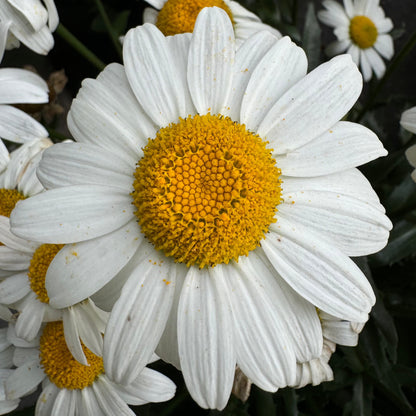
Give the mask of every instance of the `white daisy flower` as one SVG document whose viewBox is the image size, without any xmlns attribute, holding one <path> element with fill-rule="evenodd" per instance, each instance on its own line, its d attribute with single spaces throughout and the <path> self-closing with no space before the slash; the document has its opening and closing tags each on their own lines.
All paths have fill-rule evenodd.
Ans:
<svg viewBox="0 0 416 416">
<path fill-rule="evenodd" d="M 416 134 L 416 107 L 412 107 L 402 113 L 400 123 L 402 127 L 412 133 Z M 411 166 L 416 167 L 416 144 L 408 148 L 405 153 L 406 157 L 408 160 Z M 416 182 L 416 169 L 411 174 L 412 179 Z"/>
<path fill-rule="evenodd" d="M 14 0 L 0 0 L 0 57 L 3 57 L 4 49 L 16 46 L 16 39 L 24 44 L 36 53 L 46 55 L 52 48 L 54 44 L 52 33 L 58 25 L 59 19 L 54 0 L 28 0 L 24 1 Z M 8 34 L 11 34 L 12 39 L 8 39 Z"/>
<path fill-rule="evenodd" d="M 134 380 L 158 344 L 157 355 L 181 369 L 191 395 L 202 407 L 222 409 L 226 404 L 232 387 L 236 363 L 255 384 L 270 392 L 296 381 L 296 364 L 322 356 L 323 333 L 315 307 L 343 320 L 364 322 L 375 300 L 370 284 L 350 257 L 379 251 L 386 243 L 392 226 L 369 182 L 355 167 L 387 153 L 375 134 L 361 125 L 339 120 L 350 110 L 361 92 L 363 79 L 349 55 L 334 58 L 308 74 L 306 53 L 287 38 L 278 39 L 268 32 L 258 32 L 236 50 L 233 27 L 226 13 L 218 8 L 206 8 L 199 14 L 193 33 L 166 37 L 153 25 L 146 24 L 128 32 L 124 44 L 124 66 L 112 63 L 94 80 L 85 80 L 68 116 L 69 129 L 79 143 L 59 144 L 45 152 L 37 174 L 48 191 L 17 204 L 11 216 L 12 231 L 22 238 L 44 242 L 75 243 L 78 261 L 67 262 L 70 246 L 61 249 L 48 271 L 45 282 L 52 307 L 68 307 L 96 293 L 103 299 L 120 297 L 113 307 L 104 341 L 105 370 L 111 379 L 125 383 Z"/>
<path fill-rule="evenodd" d="M 243 7 L 238 2 L 230 0 L 145 0 L 154 8 L 145 8 L 143 15 L 143 23 L 150 23 L 155 24 L 164 35 L 168 36 L 183 33 L 192 32 L 197 17 L 200 11 L 205 7 L 219 7 L 226 11 L 233 23 L 235 38 L 237 46 L 250 36 L 259 31 L 265 30 L 270 32 L 280 38 L 281 36 L 280 32 L 268 25 L 261 22 L 260 18 L 256 15 Z"/>
<path fill-rule="evenodd" d="M 390 18 L 386 18 L 383 10 L 379 5 L 379 0 L 343 0 L 344 8 L 337 1 L 331 0 L 323 0 L 323 6 L 327 9 L 318 12 L 319 19 L 325 24 L 334 28 L 334 33 L 338 40 L 327 46 L 326 52 L 329 56 L 333 56 L 346 52 L 351 55 L 355 63 L 360 66 L 363 77 L 366 82 L 370 80 L 373 72 L 380 79 L 385 71 L 385 65 L 382 58 L 391 59 L 394 53 L 393 38 L 387 33 L 392 30 L 393 24 Z"/>
<path fill-rule="evenodd" d="M 10 215 L 17 201 L 30 197 L 44 190 L 36 175 L 36 169 L 44 149 L 53 144 L 47 139 L 41 148 L 37 140 L 31 148 L 27 143 L 12 153 L 11 160 L 7 168 L 0 176 L 0 275 L 3 279 L 0 283 L 0 305 L 9 307 L 19 312 L 16 319 L 16 332 L 18 337 L 31 341 L 36 337 L 43 322 L 54 321 L 63 319 L 65 327 L 65 336 L 69 347 L 75 358 L 82 363 L 86 365 L 86 359 L 81 346 L 80 339 L 92 351 L 98 355 L 102 355 L 103 342 L 102 336 L 109 315 L 95 306 L 94 302 L 88 299 L 69 308 L 61 309 L 56 309 L 49 306 L 49 299 L 45 286 L 45 277 L 49 266 L 55 256 L 63 246 L 62 244 L 41 244 L 16 237 L 10 230 Z M 71 257 L 77 257 L 76 250 L 71 250 Z"/>
<path fill-rule="evenodd" d="M 5 397 L 7 401 L 18 400 L 33 391 L 41 384 L 42 391 L 37 401 L 35 412 L 37 416 L 73 416 L 77 415 L 88 416 L 136 415 L 127 404 L 140 405 L 150 402 L 161 402 L 171 399 L 175 392 L 175 385 L 171 380 L 158 372 L 145 367 L 141 373 L 129 384 L 121 385 L 110 381 L 106 375 L 102 358 L 94 354 L 84 346 L 84 352 L 88 359 L 88 365 L 82 365 L 73 358 L 65 342 L 63 326 L 62 322 L 50 322 L 45 325 L 40 336 L 30 343 L 16 337 L 12 325 L 9 326 L 8 337 L 15 346 L 13 361 L 17 368 L 4 377 Z"/>
</svg>

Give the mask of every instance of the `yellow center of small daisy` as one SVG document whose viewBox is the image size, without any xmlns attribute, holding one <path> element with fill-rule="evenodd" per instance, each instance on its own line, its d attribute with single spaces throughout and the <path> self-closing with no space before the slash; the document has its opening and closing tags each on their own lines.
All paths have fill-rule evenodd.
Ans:
<svg viewBox="0 0 416 416">
<path fill-rule="evenodd" d="M 49 303 L 49 298 L 46 290 L 45 283 L 46 274 L 49 266 L 53 259 L 63 246 L 63 244 L 43 244 L 35 251 L 32 257 L 28 273 L 31 288 L 36 294 L 39 300 L 44 303 Z"/>
<path fill-rule="evenodd" d="M 156 25 L 163 34 L 167 36 L 183 33 L 192 32 L 198 15 L 201 10 L 206 7 L 218 7 L 226 11 L 232 22 L 233 21 L 231 12 L 229 8 L 223 0 L 167 0 L 166 2 L 158 14 Z"/>
<path fill-rule="evenodd" d="M 266 142 L 246 129 L 244 125 L 234 122 L 228 117 L 207 114 L 190 116 L 159 130 L 155 139 L 150 140 L 144 150 L 144 156 L 138 163 L 135 173 L 134 190 L 132 194 L 137 211 L 135 212 L 142 231 L 157 249 L 188 266 L 195 264 L 201 268 L 235 260 L 258 247 L 274 218 L 277 205 L 281 202 L 280 171 L 276 166 Z"/>
<path fill-rule="evenodd" d="M 44 328 L 40 341 L 40 362 L 43 367 L 45 373 L 54 384 L 59 388 L 71 389 L 82 389 L 91 385 L 104 370 L 103 359 L 95 355 L 83 345 L 82 346 L 89 366 L 85 366 L 74 359 L 67 346 L 64 335 L 63 322 L 48 322 Z"/>
<path fill-rule="evenodd" d="M 17 190 L 13 189 L 6 189 L 2 188 L 0 191 L 0 215 L 10 217 L 11 213 L 15 206 L 18 201 L 25 199 L 25 196 Z"/>
<path fill-rule="evenodd" d="M 375 25 L 372 20 L 365 16 L 360 15 L 352 18 L 350 22 L 349 32 L 352 42 L 362 49 L 365 49 L 373 46 L 377 39 L 378 33 L 377 29 Z"/>
</svg>

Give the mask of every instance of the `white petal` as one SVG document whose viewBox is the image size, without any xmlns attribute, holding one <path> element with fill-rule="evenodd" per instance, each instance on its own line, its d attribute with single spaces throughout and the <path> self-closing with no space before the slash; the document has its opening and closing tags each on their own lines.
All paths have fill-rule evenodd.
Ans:
<svg viewBox="0 0 416 416">
<path fill-rule="evenodd" d="M 158 10 L 162 9 L 167 0 L 150 0 L 146 2 L 148 3 L 152 6 Z"/>
<path fill-rule="evenodd" d="M 38 177 L 46 189 L 74 185 L 90 184 L 95 185 L 105 185 L 120 188 L 128 193 L 132 191 L 133 187 L 133 179 L 134 167 L 112 152 L 97 146 L 86 143 L 58 143 L 48 149 L 44 152 L 42 160 L 37 171 Z"/>
<path fill-rule="evenodd" d="M 236 44 L 237 50 L 245 40 L 251 37 L 255 34 L 261 31 L 265 32 L 266 31 L 271 34 L 278 39 L 282 37 L 281 33 L 275 28 L 264 23 L 260 21 L 256 21 L 248 20 L 243 18 L 241 19 L 234 19 L 234 28 Z"/>
<path fill-rule="evenodd" d="M 234 120 L 240 123 L 240 113 L 241 105 L 245 92 L 246 88 L 254 70 L 263 57 L 276 42 L 276 38 L 268 32 L 262 31 L 264 32 L 259 32 L 246 40 L 238 49 L 235 55 L 235 63 L 233 68 L 232 87 L 228 100 L 230 109 L 224 113 Z"/>
<path fill-rule="evenodd" d="M 156 251 L 149 242 L 146 246 L 142 246 L 138 254 L 141 258 L 141 264 L 134 270 L 124 286 L 120 297 L 114 306 L 107 326 L 104 341 L 104 362 L 106 373 L 110 379 L 123 384 L 127 384 L 135 379 L 150 359 L 158 343 L 166 323 L 171 307 L 174 293 L 175 281 L 175 269 L 176 265 L 173 261 L 169 261 L 163 254 Z"/>
<path fill-rule="evenodd" d="M 48 14 L 48 25 L 50 30 L 53 31 L 56 29 L 59 23 L 59 19 L 57 10 L 55 5 L 54 0 L 43 0 L 47 8 Z"/>
<path fill-rule="evenodd" d="M 6 392 L 6 396 L 8 400 L 12 400 L 17 399 L 23 396 L 33 390 L 46 376 L 40 364 L 39 359 L 35 361 L 28 362 L 24 365 L 16 369 L 8 378 L 5 383 Z"/>
<path fill-rule="evenodd" d="M 75 416 L 76 412 L 76 400 L 75 402 L 76 394 L 76 390 L 70 390 L 63 388 L 59 392 L 55 398 L 51 414 L 51 416 Z"/>
<path fill-rule="evenodd" d="M 372 48 L 368 48 L 366 51 L 366 55 L 369 62 L 373 71 L 379 80 L 384 74 L 386 69 L 386 67 L 383 61 L 378 53 Z"/>
<path fill-rule="evenodd" d="M 0 26 L 0 62 L 2 61 L 7 43 L 9 30 L 11 24 L 11 20 L 6 20 L 8 21 L 1 21 Z M 1 88 L 1 83 L 0 85 L 0 90 Z M 3 99 L 1 102 L 3 103 Z"/>
<path fill-rule="evenodd" d="M 169 400 L 174 396 L 176 388 L 175 384 L 170 379 L 158 372 L 149 368 L 145 367 L 134 381 L 126 386 L 116 385 L 120 396 L 129 404 L 134 405 L 138 405 L 151 402 L 157 403 Z"/>
<path fill-rule="evenodd" d="M 0 68 L 0 104 L 33 103 L 45 103 L 49 101 L 48 93 L 49 89 L 47 83 L 38 75 L 28 70 L 17 68 Z"/>
<path fill-rule="evenodd" d="M 381 156 L 387 155 L 387 152 L 374 132 L 363 126 L 356 123 L 341 121 L 333 126 L 318 137 L 301 147 L 284 155 L 276 155 L 275 157 L 277 166 L 282 170 L 283 175 L 305 177 L 324 175 L 338 172 L 364 164 Z"/>
<path fill-rule="evenodd" d="M 136 98 L 141 104 L 144 110 L 157 126 L 164 127 L 173 122 L 177 122 L 180 117 L 188 117 L 190 109 L 186 91 L 187 87 L 184 83 L 185 79 L 180 73 L 180 69 L 175 63 L 171 49 L 167 46 L 175 41 L 168 42 L 166 37 L 153 25 L 145 24 L 129 31 L 124 39 L 123 52 L 126 74 Z"/>
<path fill-rule="evenodd" d="M 29 278 L 28 280 L 27 272 L 23 272 L 11 276 L 1 281 L 0 286 L 0 303 L 3 303 L 9 305 L 21 299 L 29 293 L 30 289 Z"/>
<path fill-rule="evenodd" d="M 45 304 L 38 299 L 36 294 L 32 292 L 28 297 L 28 301 L 23 309 L 20 313 L 17 319 L 15 327 L 16 333 L 17 336 L 28 341 L 34 340 L 38 334 L 42 323 L 45 310 Z"/>
<path fill-rule="evenodd" d="M 100 407 L 98 399 L 95 392 L 92 387 L 86 387 L 80 391 L 81 396 L 80 413 L 83 416 L 108 416 Z"/>
<path fill-rule="evenodd" d="M 20 237 L 44 243 L 66 243 L 87 240 L 110 233 L 126 224 L 132 218 L 133 212 L 130 195 L 116 188 L 96 185 L 75 185 L 47 191 L 22 201 L 18 202 L 10 217 L 12 232 Z"/>
<path fill-rule="evenodd" d="M 261 123 L 257 132 L 263 139 L 267 139 L 277 154 L 286 153 L 303 145 L 322 134 L 344 116 L 354 104 L 360 94 L 362 86 L 361 77 L 356 67 L 348 55 L 343 55 L 334 58 L 330 61 L 321 65 L 298 82 L 283 95 L 272 108 Z"/>
<path fill-rule="evenodd" d="M 92 79 L 84 80 L 81 88 L 71 107 L 68 119 L 68 127 L 77 141 L 88 142 L 112 151 L 129 161 L 133 159 L 135 164 L 142 153 L 140 148 L 147 144 L 147 138 L 153 136 L 155 132 L 155 126 L 147 116 L 133 94 L 126 76 L 125 69 L 119 64 L 114 63 L 107 66 L 99 75 L 96 80 Z"/>
<path fill-rule="evenodd" d="M 143 237 L 135 220 L 133 219 L 126 224 L 113 232 L 97 238 L 83 242 L 67 245 L 54 257 L 47 271 L 45 284 L 49 297 L 51 306 L 61 308 L 76 304 L 87 298 L 102 287 L 117 274 L 135 253 Z"/>
<path fill-rule="evenodd" d="M 9 4 L 13 6 L 15 10 L 19 11 L 27 20 L 31 25 L 35 31 L 41 30 L 42 26 L 46 25 L 48 17 L 47 11 L 39 1 L 40 0 L 27 0 L 23 1 L 15 0 L 7 0 Z"/>
<path fill-rule="evenodd" d="M 234 62 L 235 49 L 234 42 L 234 33 L 230 19 L 224 10 L 216 8 L 204 8 L 199 14 L 195 24 L 189 52 L 188 65 L 188 82 L 192 98 L 198 113 L 205 114 L 209 112 L 212 114 L 222 113 L 226 109 L 232 84 L 232 70 Z"/>
<path fill-rule="evenodd" d="M 346 51 L 350 45 L 351 44 L 350 40 L 346 39 L 345 39 L 341 41 L 335 41 L 329 44 L 325 49 L 325 53 L 330 57 L 332 57 L 340 54 Z"/>
<path fill-rule="evenodd" d="M 302 226 L 295 226 L 280 216 L 277 224 L 270 227 L 270 232 L 266 239 L 262 241 L 262 247 L 270 261 L 279 273 L 294 290 L 317 307 L 328 313 L 343 319 L 354 321 L 364 321 L 375 301 L 374 293 L 368 281 L 358 267 L 344 254 L 335 247 L 320 239 L 318 234 L 314 235 Z"/>
<path fill-rule="evenodd" d="M 331 0 L 326 0 L 322 3 L 326 10 L 318 11 L 318 18 L 324 23 L 332 27 L 344 26 L 349 25 L 349 20 L 345 10 L 343 8 L 339 3 Z"/>
<path fill-rule="evenodd" d="M 394 49 L 393 40 L 391 36 L 389 35 L 379 35 L 375 44 L 374 43 L 374 47 L 380 54 L 380 55 L 387 59 L 391 59 L 393 57 L 394 53 Z"/>
<path fill-rule="evenodd" d="M 415 106 L 403 112 L 401 116 L 400 123 L 402 127 L 411 132 L 416 134 L 416 106 Z M 413 155 L 416 147 L 412 146 L 408 149 L 413 149 L 411 154 L 408 150 L 406 156 L 412 165 L 412 166 L 416 166 L 412 163 L 416 163 L 416 154 L 414 158 Z"/>
<path fill-rule="evenodd" d="M 15 347 L 30 348 L 38 348 L 39 346 L 39 340 L 40 336 L 38 333 L 38 335 L 35 339 L 31 341 L 27 341 L 21 338 L 17 337 L 14 323 L 9 323 L 7 330 L 7 338 Z"/>
<path fill-rule="evenodd" d="M 0 137 L 18 143 L 24 143 L 34 139 L 46 137 L 48 136 L 48 132 L 43 126 L 30 116 L 24 112 L 14 107 L 10 106 L 0 105 Z"/>
<path fill-rule="evenodd" d="M 182 371 L 188 390 L 195 401 L 203 408 L 214 408 L 222 410 L 228 402 L 233 384 L 236 360 L 233 342 L 233 329 L 230 317 L 231 311 L 225 295 L 225 289 L 222 277 L 216 273 L 216 269 L 199 269 L 193 265 L 189 270 L 183 286 L 178 309 L 178 333 L 179 351 Z"/>
<path fill-rule="evenodd" d="M 53 383 L 49 382 L 43 389 L 37 401 L 35 411 L 37 416 L 50 416 L 52 411 L 53 406 L 55 402 L 56 397 L 61 390 Z"/>
<path fill-rule="evenodd" d="M 27 270 L 30 264 L 31 259 L 31 255 L 21 252 L 15 250 L 3 245 L 0 245 L 0 268 L 4 270 L 11 271 L 20 271 Z"/>
<path fill-rule="evenodd" d="M 343 321 L 337 320 L 329 321 L 325 320 L 322 324 L 323 335 L 328 339 L 340 345 L 351 346 L 356 346 L 358 342 L 358 335 L 351 327 L 351 323 L 347 321 Z"/>
<path fill-rule="evenodd" d="M 261 60 L 254 70 L 247 86 L 242 103 L 240 119 L 250 131 L 257 131 L 258 125 L 262 121 L 269 110 L 282 95 L 293 85 L 306 75 L 307 69 L 307 59 L 304 51 L 291 41 L 289 37 L 284 37 L 275 44 Z"/>
<path fill-rule="evenodd" d="M 9 218 L 4 216 L 0 216 L 0 241 L 6 246 L 14 250 L 20 251 L 26 253 L 30 255 L 35 251 L 39 244 L 33 242 L 21 239 L 13 234 L 10 230 L 10 222 Z"/>
<path fill-rule="evenodd" d="M 103 411 L 106 416 L 111 416 L 115 415 L 120 416 L 134 416 L 135 414 L 121 398 L 112 388 L 110 383 L 106 379 L 106 377 L 100 376 L 92 385 L 92 389 L 96 396 L 98 402 Z"/>
<path fill-rule="evenodd" d="M 363 77 L 363 81 L 367 82 L 371 79 L 372 75 L 372 69 L 370 63 L 368 59 L 367 50 L 360 50 L 360 67 Z"/>
<path fill-rule="evenodd" d="M 84 365 L 89 365 L 87 360 L 80 341 L 78 329 L 77 324 L 78 323 L 77 316 L 72 306 L 63 310 L 63 324 L 65 340 L 68 348 L 75 359 L 80 363 Z"/>
<path fill-rule="evenodd" d="M 143 12 L 142 22 L 145 23 L 156 24 L 159 12 L 156 10 L 152 8 L 148 7 L 146 7 Z"/>
</svg>

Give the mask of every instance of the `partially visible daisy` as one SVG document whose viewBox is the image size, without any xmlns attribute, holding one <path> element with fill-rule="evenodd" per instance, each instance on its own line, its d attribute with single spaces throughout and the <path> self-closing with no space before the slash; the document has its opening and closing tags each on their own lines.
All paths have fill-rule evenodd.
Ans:
<svg viewBox="0 0 416 416">
<path fill-rule="evenodd" d="M 233 24 L 235 35 L 237 45 L 258 31 L 266 30 L 278 37 L 281 37 L 280 32 L 268 25 L 261 22 L 259 17 L 246 9 L 237 2 L 230 0 L 146 0 L 153 8 L 145 8 L 143 16 L 143 23 L 151 23 L 156 25 L 165 36 L 192 32 L 199 12 L 205 7 L 211 7 L 216 6 L 226 11 Z"/>
<path fill-rule="evenodd" d="M 412 133 L 416 134 L 416 107 L 413 107 L 403 112 L 401 118 L 400 123 L 402 127 Z M 413 145 L 406 150 L 405 154 L 411 166 L 416 167 L 416 145 Z M 412 179 L 416 182 L 416 168 L 411 175 Z"/>
<path fill-rule="evenodd" d="M 175 392 L 175 385 L 171 380 L 158 372 L 146 367 L 131 383 L 124 385 L 117 384 L 109 380 L 106 376 L 102 358 L 94 354 L 83 345 L 84 352 L 88 360 L 88 365 L 83 365 L 74 359 L 67 347 L 65 341 L 63 323 L 58 321 L 45 324 L 39 337 L 29 343 L 19 339 L 14 332 L 12 324 L 9 328 L 8 338 L 14 345 L 13 363 L 17 368 L 6 373 L 4 378 L 5 397 L 9 402 L 16 401 L 33 391 L 41 384 L 42 391 L 37 401 L 35 412 L 37 416 L 73 416 L 77 415 L 88 416 L 113 416 L 117 415 L 134 416 L 135 414 L 128 405 L 140 405 L 150 402 L 161 402 L 171 399 Z"/>
<path fill-rule="evenodd" d="M 360 67 L 365 81 L 370 81 L 373 72 L 378 78 L 382 77 L 385 71 L 385 65 L 381 57 L 387 59 L 391 59 L 394 53 L 393 41 L 391 36 L 388 33 L 394 28 L 390 18 L 386 18 L 383 10 L 379 5 L 379 0 L 344 0 L 344 8 L 335 0 L 323 0 L 323 6 L 327 9 L 318 12 L 318 16 L 321 21 L 329 26 L 334 28 L 334 33 L 338 40 L 327 46 L 326 51 L 330 57 L 346 52 L 351 55 L 355 63 Z"/>
<path fill-rule="evenodd" d="M 36 53 L 46 55 L 52 48 L 54 44 L 52 33 L 58 25 L 59 19 L 54 0 L 36 0 L 26 1 L 0 0 L 0 56 L 3 56 L 5 48 L 15 46 L 19 44 L 16 40 L 21 42 Z M 12 37 L 12 40 L 8 39 L 9 33 Z"/>
<path fill-rule="evenodd" d="M 201 10 L 192 33 L 165 37 L 154 25 L 145 24 L 128 32 L 123 45 L 124 65 L 110 64 L 94 79 L 85 80 L 69 112 L 68 125 L 78 143 L 57 144 L 45 152 L 36 174 L 48 190 L 18 203 L 11 216 L 12 232 L 28 240 L 67 244 L 54 258 L 55 268 L 47 270 L 46 285 L 52 307 L 67 307 L 99 292 L 121 293 L 112 310 L 103 342 L 107 376 L 125 385 L 136 377 L 157 346 L 157 355 L 181 369 L 191 396 L 204 408 L 224 408 L 231 392 L 236 365 L 258 386 L 269 392 L 296 382 L 296 365 L 321 356 L 323 345 L 322 328 L 316 308 L 346 321 L 365 321 L 376 299 L 370 284 L 350 257 L 374 253 L 385 246 L 392 225 L 372 187 L 356 167 L 387 153 L 375 134 L 363 126 L 341 120 L 355 103 L 362 89 L 362 77 L 349 55 L 336 57 L 308 74 L 306 54 L 287 37 L 278 39 L 267 31 L 257 32 L 237 48 L 232 24 L 226 12 L 216 7 Z M 76 243 L 79 262 L 67 262 L 72 243 Z"/>
</svg>

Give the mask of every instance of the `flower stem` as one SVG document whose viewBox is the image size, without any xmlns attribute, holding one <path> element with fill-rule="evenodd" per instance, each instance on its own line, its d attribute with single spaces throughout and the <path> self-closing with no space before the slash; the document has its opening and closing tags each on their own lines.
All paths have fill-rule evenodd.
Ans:
<svg viewBox="0 0 416 416">
<path fill-rule="evenodd" d="M 378 83 L 373 92 L 357 116 L 354 122 L 359 122 L 361 119 L 373 104 L 375 100 L 375 97 L 379 94 L 388 78 L 389 78 L 396 68 L 401 62 L 416 45 L 416 32 L 415 30 L 406 43 L 398 54 L 394 58 L 391 62 L 386 71 L 384 75 Z"/>
<path fill-rule="evenodd" d="M 102 3 L 101 0 L 95 0 L 96 5 L 99 12 L 104 23 L 108 33 L 114 45 L 117 52 L 121 59 L 122 59 L 122 50 L 120 42 L 118 38 L 118 36 L 114 29 Z"/>
<path fill-rule="evenodd" d="M 62 38 L 78 52 L 99 70 L 102 71 L 106 65 L 92 52 L 81 42 L 70 32 L 65 27 L 62 23 L 59 23 L 56 32 Z"/>
</svg>

